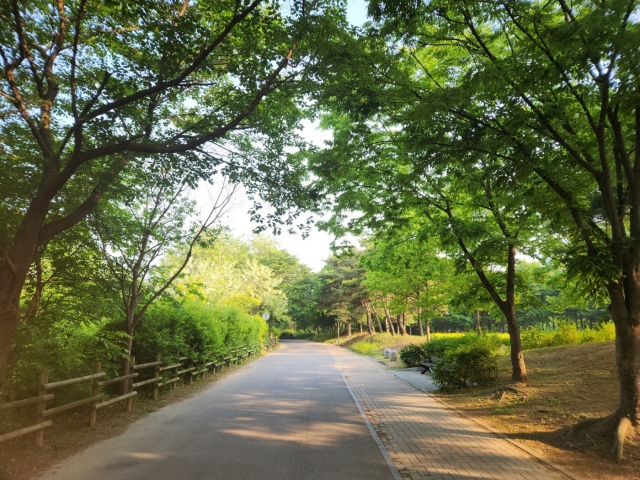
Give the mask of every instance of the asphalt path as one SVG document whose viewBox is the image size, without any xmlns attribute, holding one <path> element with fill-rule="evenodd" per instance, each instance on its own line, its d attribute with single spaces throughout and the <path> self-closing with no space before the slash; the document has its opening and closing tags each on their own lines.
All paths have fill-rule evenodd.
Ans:
<svg viewBox="0 0 640 480">
<path fill-rule="evenodd" d="M 114 479 L 158 480 L 219 479 L 229 480 L 261 479 L 347 479 L 388 480 L 393 478 L 389 468 L 368 429 L 338 369 L 330 348 L 305 341 L 286 341 L 278 351 L 262 357 L 214 383 L 193 397 L 159 410 L 134 424 L 122 435 L 94 445 L 49 470 L 42 478 L 49 480 L 91 480 Z"/>
</svg>

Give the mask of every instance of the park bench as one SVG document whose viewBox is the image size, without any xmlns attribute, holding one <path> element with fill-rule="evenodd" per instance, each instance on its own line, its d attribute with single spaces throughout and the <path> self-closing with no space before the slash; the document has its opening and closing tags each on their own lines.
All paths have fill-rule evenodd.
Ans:
<svg viewBox="0 0 640 480">
<path fill-rule="evenodd" d="M 423 374 L 427 372 L 432 373 L 432 369 L 435 365 L 437 363 L 443 360 L 441 359 L 443 358 L 435 357 L 430 357 L 430 361 L 421 362 L 419 366 L 423 367 L 423 371 L 420 373 Z"/>
</svg>

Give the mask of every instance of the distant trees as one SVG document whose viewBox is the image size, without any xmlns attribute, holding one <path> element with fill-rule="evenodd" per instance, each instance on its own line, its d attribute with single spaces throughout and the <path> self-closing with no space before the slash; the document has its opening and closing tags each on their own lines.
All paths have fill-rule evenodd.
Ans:
<svg viewBox="0 0 640 480">
<path fill-rule="evenodd" d="M 317 307 L 321 316 L 327 316 L 333 318 L 337 323 L 337 328 L 341 330 L 341 324 L 345 324 L 347 337 L 351 337 L 351 325 L 361 320 L 364 313 L 363 302 L 370 296 L 363 283 L 364 277 L 364 270 L 359 263 L 360 251 L 354 254 L 340 258 L 333 256 L 328 259 L 324 268 L 319 274 L 322 286 L 317 299 Z"/>
</svg>

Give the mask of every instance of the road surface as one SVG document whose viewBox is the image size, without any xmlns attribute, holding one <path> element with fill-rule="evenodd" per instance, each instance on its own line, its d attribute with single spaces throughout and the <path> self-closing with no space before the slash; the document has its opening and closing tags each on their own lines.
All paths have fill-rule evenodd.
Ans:
<svg viewBox="0 0 640 480">
<path fill-rule="evenodd" d="M 391 471 L 357 407 L 336 364 L 331 347 L 302 341 L 283 342 L 281 349 L 262 357 L 214 383 L 193 397 L 166 407 L 133 424 L 124 434 L 97 444 L 53 467 L 41 477 L 48 480 L 92 480 L 115 479 L 157 480 L 222 479 L 226 480 L 351 479 L 384 480 L 393 479 Z"/>
</svg>

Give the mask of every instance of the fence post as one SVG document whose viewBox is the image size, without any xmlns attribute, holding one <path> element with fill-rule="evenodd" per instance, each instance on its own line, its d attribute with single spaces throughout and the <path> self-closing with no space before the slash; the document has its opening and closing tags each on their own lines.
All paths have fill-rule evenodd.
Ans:
<svg viewBox="0 0 640 480">
<path fill-rule="evenodd" d="M 132 407 L 133 397 L 130 397 L 126 399 L 126 410 L 129 414 L 132 410 Z M 134 379 L 132 378 L 128 380 L 128 384 L 127 393 L 131 393 L 133 391 L 133 387 Z M 130 373 L 134 373 L 135 360 L 135 356 L 131 356 L 130 365 Z"/>
<path fill-rule="evenodd" d="M 177 372 L 180 370 L 181 366 L 181 362 L 178 360 L 178 365 L 180 365 L 176 367 L 170 371 L 173 378 L 178 376 Z M 171 391 L 174 391 L 176 386 L 176 383 L 178 382 L 172 382 L 171 385 Z M 178 358 L 179 358 L 179 352 L 178 354 Z"/>
<path fill-rule="evenodd" d="M 153 390 L 153 400 L 157 400 L 158 398 L 159 392 L 159 388 L 158 386 L 159 380 L 155 380 L 157 381 L 152 385 L 154 385 Z M 156 365 L 154 369 L 154 378 L 158 379 L 160 376 L 160 365 Z M 160 362 L 162 358 L 162 357 L 161 353 L 157 353 L 156 356 L 155 360 L 156 362 Z"/>
<path fill-rule="evenodd" d="M 46 390 L 44 386 L 48 381 L 49 372 L 44 370 L 41 374 L 39 386 L 39 396 L 43 396 L 46 395 Z M 42 401 L 36 405 L 37 411 L 37 423 L 41 423 L 44 422 L 44 417 L 43 413 L 46 407 L 46 402 Z M 35 437 L 35 444 L 39 447 L 43 446 L 43 441 L 44 429 L 42 428 L 36 432 Z"/>
<path fill-rule="evenodd" d="M 96 402 L 91 404 L 91 409 L 89 423 L 90 428 L 96 428 L 97 409 L 95 408 Z M 98 386 L 99 379 L 95 378 L 92 383 L 92 396 L 97 396 L 99 389 L 99 384 Z M 95 367 L 95 372 L 96 374 L 101 372 L 101 362 L 96 362 Z"/>
</svg>

